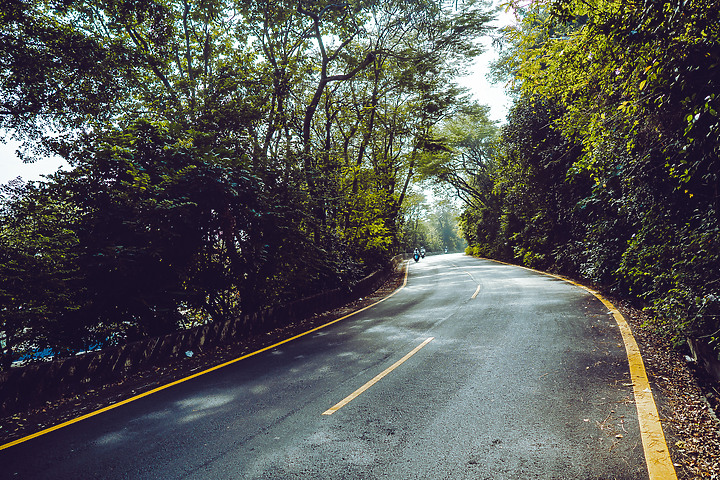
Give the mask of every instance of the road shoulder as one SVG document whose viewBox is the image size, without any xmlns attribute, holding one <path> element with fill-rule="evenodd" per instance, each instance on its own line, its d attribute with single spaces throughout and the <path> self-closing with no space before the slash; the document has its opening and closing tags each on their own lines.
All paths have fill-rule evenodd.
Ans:
<svg viewBox="0 0 720 480">
<path fill-rule="evenodd" d="M 0 446 L 5 444 L 107 407 L 213 367 L 275 344 L 327 323 L 373 304 L 386 297 L 402 285 L 404 278 L 404 272 L 394 272 L 388 280 L 372 294 L 336 309 L 294 322 L 266 333 L 242 339 L 235 344 L 222 346 L 205 352 L 198 352 L 190 358 L 176 358 L 148 370 L 131 375 L 117 382 L 77 395 L 69 396 L 47 403 L 41 407 L 7 417 L 0 417 Z"/>
<path fill-rule="evenodd" d="M 678 480 L 706 478 L 720 479 L 720 423 L 717 415 L 720 411 L 720 386 L 710 380 L 698 366 L 686 362 L 684 353 L 673 346 L 669 339 L 662 336 L 653 328 L 651 319 L 644 310 L 634 307 L 630 303 L 598 290 L 601 296 L 614 305 L 629 325 L 640 352 L 655 400 L 665 439 Z M 593 294 L 594 290 L 567 278 L 544 272 L 536 272 L 569 281 Z"/>
<path fill-rule="evenodd" d="M 652 330 L 647 313 L 617 299 L 611 299 L 629 323 L 641 352 L 653 391 L 669 450 L 679 479 L 720 478 L 720 464 L 717 459 L 720 458 L 720 423 L 707 397 L 717 400 L 717 385 L 709 384 L 702 372 L 684 360 L 684 354 L 674 349 L 670 342 Z"/>
</svg>

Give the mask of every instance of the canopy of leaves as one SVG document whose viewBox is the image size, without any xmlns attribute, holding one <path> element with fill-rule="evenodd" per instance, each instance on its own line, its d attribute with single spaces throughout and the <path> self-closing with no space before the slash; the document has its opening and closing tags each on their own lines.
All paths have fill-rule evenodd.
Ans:
<svg viewBox="0 0 720 480">
<path fill-rule="evenodd" d="M 452 2 L 391 0 L 335 2 L 331 1 L 133 0 L 9 0 L 0 4 L 0 129 L 23 142 L 26 160 L 50 153 L 65 158 L 74 168 L 40 183 L 5 187 L 0 218 L 0 298 L 0 335 L 4 368 L 26 351 L 47 349 L 62 354 L 170 331 L 192 324 L 249 312 L 322 289 L 351 284 L 401 249 L 407 222 L 405 203 L 422 156 L 434 148 L 433 128 L 465 107 L 466 95 L 451 81 L 479 51 L 478 42 L 492 16 L 488 5 L 477 1 Z"/>
<path fill-rule="evenodd" d="M 716 344 L 720 343 L 720 244 L 719 116 L 720 10 L 706 1 L 685 0 L 625 2 L 610 0 L 547 0 L 516 9 L 521 22 L 505 31 L 505 51 L 496 72 L 513 86 L 516 101 L 499 140 L 491 173 L 474 176 L 475 183 L 491 178 L 493 190 L 478 193 L 463 215 L 464 232 L 476 252 L 578 275 L 644 301 L 653 308 L 662 327 L 679 342 L 688 336 L 701 337 Z"/>
</svg>

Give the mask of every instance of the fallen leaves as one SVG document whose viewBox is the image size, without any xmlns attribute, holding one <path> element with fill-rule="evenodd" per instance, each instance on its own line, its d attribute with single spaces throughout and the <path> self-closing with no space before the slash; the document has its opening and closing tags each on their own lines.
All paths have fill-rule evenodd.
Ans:
<svg viewBox="0 0 720 480">
<path fill-rule="evenodd" d="M 679 479 L 720 479 L 720 423 L 715 412 L 720 405 L 718 385 L 709 380 L 702 371 L 696 370 L 686 362 L 682 353 L 672 348 L 669 342 L 655 334 L 648 325 L 646 313 L 624 305 L 623 313 L 628 320 L 641 350 L 661 418 L 663 428 L 674 465 Z"/>
</svg>

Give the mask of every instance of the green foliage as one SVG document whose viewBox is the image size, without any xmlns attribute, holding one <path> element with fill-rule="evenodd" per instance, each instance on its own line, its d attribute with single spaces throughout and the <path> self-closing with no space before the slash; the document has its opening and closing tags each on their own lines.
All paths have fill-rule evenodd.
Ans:
<svg viewBox="0 0 720 480">
<path fill-rule="evenodd" d="M 8 368 L 13 358 L 13 348 L 22 350 L 41 349 L 57 342 L 62 343 L 63 347 L 80 346 L 74 335 L 77 325 L 66 324 L 58 320 L 66 313 L 75 311 L 83 305 L 84 290 L 80 278 L 78 255 L 79 240 L 74 230 L 79 212 L 77 207 L 68 202 L 50 197 L 43 186 L 17 184 L 5 188 L 3 193 L 12 203 L 3 209 L 0 216 L 0 306 L 0 323 L 3 333 L 0 360 L 4 368 Z"/>
<path fill-rule="evenodd" d="M 24 143 L 26 160 L 50 153 L 65 158 L 73 169 L 40 183 L 10 188 L 4 197 L 0 226 L 3 368 L 25 351 L 46 348 L 60 354 L 184 328 L 194 322 L 231 317 L 330 288 L 351 284 L 404 248 L 410 191 L 423 157 L 443 151 L 444 143 L 433 135 L 437 125 L 466 109 L 464 94 L 451 80 L 479 51 L 476 42 L 491 18 L 484 3 L 468 1 L 461 6 L 430 1 L 332 2 L 191 0 L 26 2 L 10 0 L 0 6 L 0 129 Z M 429 228 L 428 241 L 451 243 L 451 214 L 437 216 L 437 240 Z"/>
<path fill-rule="evenodd" d="M 446 248 L 450 251 L 462 250 L 466 245 L 460 235 L 459 228 L 460 221 L 458 209 L 453 200 L 443 192 L 437 191 L 433 204 L 428 204 L 425 195 L 414 192 L 409 196 L 404 214 L 405 222 L 402 226 L 400 241 L 401 251 L 411 252 L 416 248 L 424 247 L 429 252 L 443 252 Z"/>
<path fill-rule="evenodd" d="M 153 335 L 175 329 L 180 319 L 176 306 L 187 301 L 186 283 L 202 288 L 189 274 L 197 257 L 213 249 L 219 254 L 216 261 L 229 263 L 228 275 L 245 274 L 253 269 L 251 236 L 258 223 L 258 181 L 241 165 L 228 164 L 197 144 L 192 135 L 171 126 L 167 128 L 144 122 L 139 122 L 95 141 L 93 149 L 81 153 L 82 164 L 58 180 L 58 185 L 72 192 L 72 200 L 87 212 L 77 231 L 85 250 L 81 260 L 86 277 L 97 293 L 89 314 L 101 319 L 110 331 L 117 330 L 124 324 L 138 335 Z M 226 279 L 216 279 L 213 285 L 220 289 L 223 284 L 233 285 Z"/>
<path fill-rule="evenodd" d="M 720 12 L 703 1 L 643 2 L 548 0 L 517 10 L 523 17 L 518 26 L 506 30 L 506 49 L 496 71 L 515 87 L 516 100 L 487 173 L 476 174 L 467 181 L 492 180 L 493 192 L 474 192 L 473 202 L 463 215 L 463 230 L 474 252 L 580 276 L 645 302 L 657 314 L 659 326 L 680 343 L 688 336 L 705 338 L 717 345 L 720 328 L 717 303 L 720 262 L 716 240 L 720 223 L 718 116 L 718 61 L 720 49 Z"/>
</svg>

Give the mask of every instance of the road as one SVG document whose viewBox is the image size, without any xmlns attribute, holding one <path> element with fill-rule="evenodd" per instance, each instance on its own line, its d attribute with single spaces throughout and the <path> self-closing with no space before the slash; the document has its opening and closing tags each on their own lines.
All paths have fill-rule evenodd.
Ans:
<svg viewBox="0 0 720 480">
<path fill-rule="evenodd" d="M 648 479 L 626 354 L 620 332 L 607 308 L 586 291 L 560 280 L 523 269 L 457 254 L 429 257 L 409 266 L 407 285 L 386 301 L 332 325 L 259 354 L 63 428 L 0 451 L 0 477 L 16 479 L 161 479 L 530 479 Z"/>
</svg>

